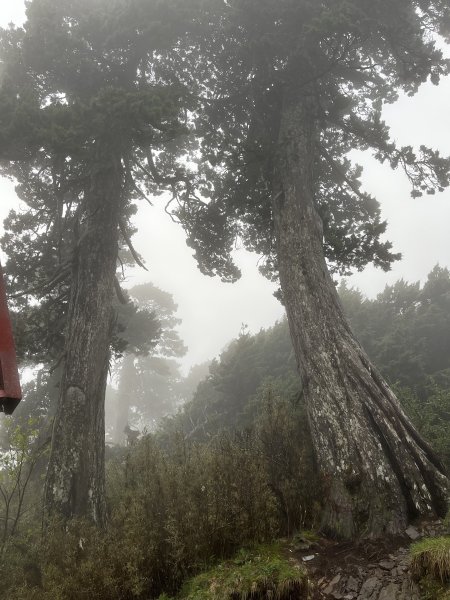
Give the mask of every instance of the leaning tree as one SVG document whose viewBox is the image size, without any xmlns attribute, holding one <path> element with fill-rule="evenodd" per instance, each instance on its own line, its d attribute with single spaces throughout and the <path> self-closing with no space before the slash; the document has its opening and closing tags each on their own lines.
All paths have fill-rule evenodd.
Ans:
<svg viewBox="0 0 450 600">
<path fill-rule="evenodd" d="M 267 256 L 263 271 L 280 281 L 280 297 L 285 305 L 303 387 L 318 465 L 328 491 L 323 524 L 324 529 L 346 537 L 398 532 L 414 517 L 432 512 L 442 515 L 446 509 L 448 482 L 439 460 L 413 427 L 397 399 L 353 335 L 341 309 L 331 273 L 348 272 L 372 263 L 386 270 L 398 256 L 382 238 L 385 228 L 377 201 L 361 189 L 359 167 L 351 164 L 348 154 L 352 149 L 371 150 L 379 161 L 405 170 L 415 197 L 448 187 L 450 162 L 429 148 L 398 147 L 390 138 L 388 128 L 382 119 L 382 104 L 394 102 L 402 92 L 412 96 L 424 81 L 436 83 L 449 72 L 449 65 L 436 45 L 436 35 L 449 33 L 450 13 L 447 0 L 228 0 L 206 2 L 199 26 L 203 35 L 192 38 L 186 54 L 192 56 L 196 46 L 195 68 L 203 101 L 199 129 L 203 138 L 202 149 L 203 195 L 211 197 L 208 205 L 183 205 L 178 212 L 203 271 L 233 280 L 238 275 L 229 254 L 237 235 L 247 247 Z"/>
<path fill-rule="evenodd" d="M 115 280 L 119 245 L 128 246 L 137 262 L 142 263 L 131 242 L 130 218 L 136 210 L 136 200 L 169 188 L 176 195 L 187 186 L 186 170 L 176 159 L 188 142 L 185 110 L 189 103 L 182 85 L 158 69 L 158 56 L 173 45 L 188 19 L 181 6 L 175 11 L 172 2 L 88 0 L 34 0 L 28 4 L 25 27 L 2 30 L 0 37 L 1 78 L 0 85 L 0 159 L 3 173 L 14 179 L 25 210 L 11 214 L 4 242 L 9 246 L 11 282 L 27 301 L 18 306 L 28 306 L 25 318 L 40 301 L 49 320 L 62 316 L 54 333 L 56 342 L 63 344 L 62 371 L 59 400 L 54 422 L 45 498 L 47 511 L 68 517 L 84 515 L 100 524 L 105 520 L 104 478 L 104 398 L 111 344 L 115 332 L 114 291 L 121 295 Z M 42 336 L 46 339 L 45 322 L 40 322 Z"/>
</svg>

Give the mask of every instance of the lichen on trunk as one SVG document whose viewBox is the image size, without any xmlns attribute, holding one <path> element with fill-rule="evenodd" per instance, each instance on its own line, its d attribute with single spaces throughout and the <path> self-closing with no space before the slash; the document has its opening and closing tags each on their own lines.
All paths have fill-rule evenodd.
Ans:
<svg viewBox="0 0 450 600">
<path fill-rule="evenodd" d="M 109 362 L 111 333 L 114 322 L 113 298 L 118 244 L 118 227 L 122 203 L 122 173 L 120 160 L 108 155 L 91 174 L 83 199 L 83 216 L 75 244 L 72 266 L 72 278 L 65 346 L 65 361 L 61 383 L 59 400 L 53 426 L 52 443 L 45 489 L 45 507 L 47 516 L 85 517 L 100 525 L 105 522 L 105 499 L 104 448 L 105 433 L 104 416 L 104 401 Z"/>
<path fill-rule="evenodd" d="M 413 517 L 430 513 L 443 514 L 446 508 L 448 482 L 440 462 L 409 421 L 392 391 L 371 363 L 352 333 L 343 313 L 334 283 L 328 271 L 324 255 L 322 223 L 315 205 L 314 170 L 317 144 L 315 122 L 307 96 L 295 93 L 285 94 L 272 185 L 272 205 L 280 281 L 294 347 L 301 377 L 318 467 L 328 492 L 323 519 L 323 530 L 347 538 L 363 535 L 374 536 L 401 531 Z"/>
</svg>

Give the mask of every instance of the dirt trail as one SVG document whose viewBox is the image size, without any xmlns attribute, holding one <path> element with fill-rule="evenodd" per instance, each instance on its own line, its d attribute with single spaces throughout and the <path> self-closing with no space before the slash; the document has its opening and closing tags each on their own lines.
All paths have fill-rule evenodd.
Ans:
<svg viewBox="0 0 450 600">
<path fill-rule="evenodd" d="M 409 527 L 404 535 L 377 540 L 368 540 L 342 543 L 321 539 L 317 543 L 300 538 L 291 551 L 292 558 L 305 566 L 315 586 L 313 599 L 321 600 L 420 600 L 420 592 L 416 583 L 411 579 L 409 565 L 410 567 L 409 544 L 423 537 L 433 537 L 444 533 L 441 521 L 432 521 Z"/>
</svg>

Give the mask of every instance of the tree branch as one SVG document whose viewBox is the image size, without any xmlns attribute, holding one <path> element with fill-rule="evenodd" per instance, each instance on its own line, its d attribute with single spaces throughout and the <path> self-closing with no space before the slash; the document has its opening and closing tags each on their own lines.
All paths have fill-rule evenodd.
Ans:
<svg viewBox="0 0 450 600">
<path fill-rule="evenodd" d="M 118 279 L 117 276 L 114 279 L 114 287 L 116 294 L 117 298 L 121 304 L 125 305 L 129 302 L 123 293 L 123 292 Z"/>
<path fill-rule="evenodd" d="M 121 221 L 120 219 L 119 224 L 120 231 L 133 257 L 136 263 L 142 268 L 147 271 L 148 271 L 147 267 L 145 266 L 136 250 L 135 249 L 129 236 L 126 230 L 126 226 L 122 219 Z"/>
</svg>

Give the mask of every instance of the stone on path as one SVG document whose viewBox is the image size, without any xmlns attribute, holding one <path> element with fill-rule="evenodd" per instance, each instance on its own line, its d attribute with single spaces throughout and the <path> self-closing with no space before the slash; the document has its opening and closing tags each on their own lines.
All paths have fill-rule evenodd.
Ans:
<svg viewBox="0 0 450 600">
<path fill-rule="evenodd" d="M 409 538 L 414 541 L 421 537 L 421 535 L 418 530 L 414 527 L 412 526 L 410 526 L 405 530 L 406 536 L 407 534 Z"/>
<path fill-rule="evenodd" d="M 371 577 L 365 581 L 362 586 L 357 600 L 377 600 L 379 590 L 380 590 L 382 582 L 378 577 Z"/>
<path fill-rule="evenodd" d="M 394 583 L 390 583 L 388 586 L 382 589 L 380 594 L 378 600 L 397 600 L 398 596 L 400 592 L 400 588 L 398 584 Z"/>
</svg>

